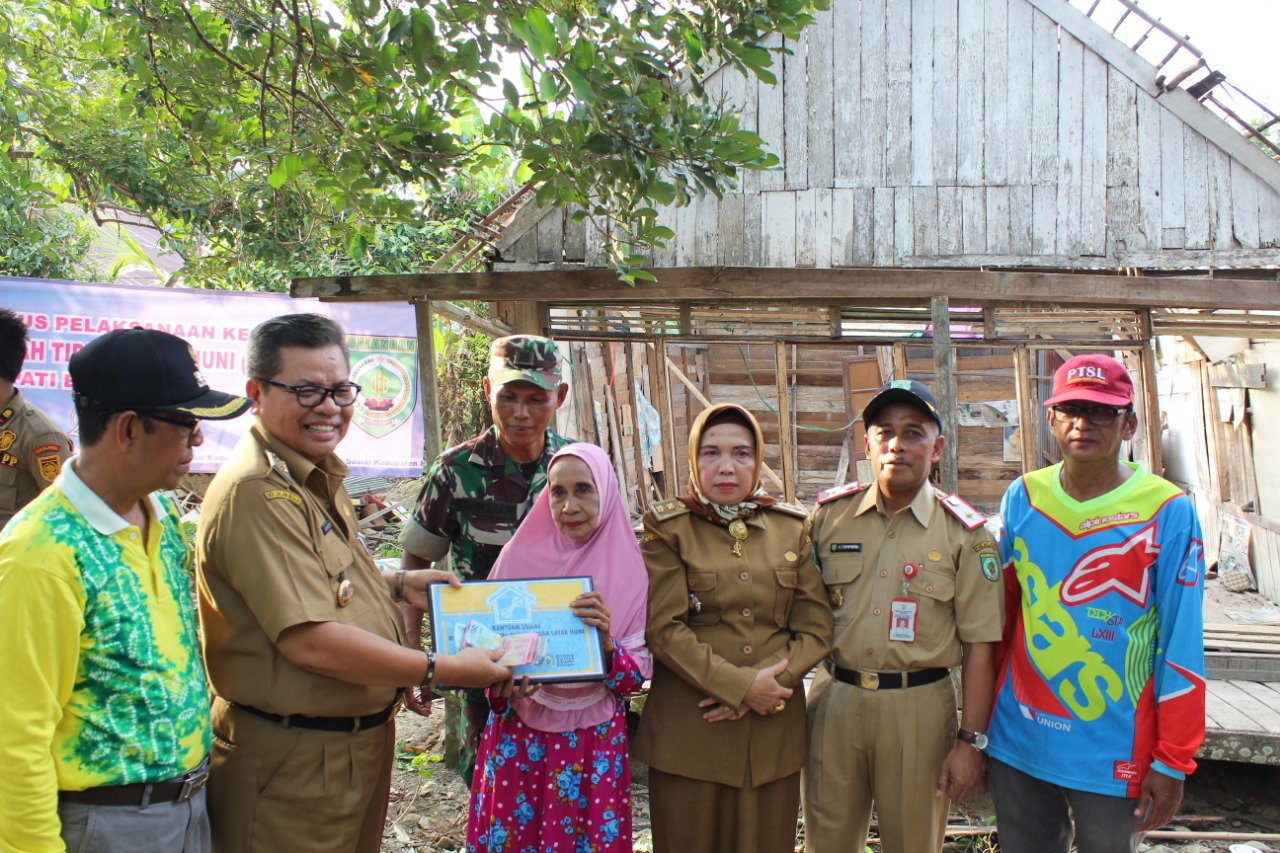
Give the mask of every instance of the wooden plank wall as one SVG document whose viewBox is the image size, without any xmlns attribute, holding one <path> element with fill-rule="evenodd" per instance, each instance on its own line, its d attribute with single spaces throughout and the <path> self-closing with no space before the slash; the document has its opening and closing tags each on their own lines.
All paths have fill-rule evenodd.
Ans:
<svg viewBox="0 0 1280 853">
<path fill-rule="evenodd" d="M 1060 268 L 1204 266 L 1207 252 L 1218 262 L 1275 260 L 1280 243 L 1280 194 L 1025 0 L 839 0 L 775 61 L 778 85 L 765 85 L 727 68 L 710 75 L 705 88 L 740 107 L 744 126 L 759 133 L 783 162 L 777 171 L 744 174 L 740 193 L 662 211 L 662 222 L 677 231 L 675 239 L 651 256 L 654 267 L 728 264 L 775 267 L 1030 265 Z M 502 255 L 510 261 L 600 260 L 578 223 L 558 247 L 556 232 L 570 226 L 566 216 L 556 211 Z"/>
<path fill-rule="evenodd" d="M 787 349 L 787 374 L 785 381 L 792 422 L 791 448 L 797 500 L 811 506 L 818 492 L 834 485 L 847 423 L 840 355 L 856 353 L 858 347 L 822 345 L 788 345 Z M 729 402 L 743 405 L 760 421 L 766 438 L 766 464 L 781 473 L 777 408 L 777 367 L 773 342 L 711 345 L 707 349 L 710 376 L 709 397 L 714 403 Z M 765 482 L 770 493 L 780 496 L 782 491 L 773 484 Z"/>
<path fill-rule="evenodd" d="M 1180 407 L 1169 406 L 1171 429 L 1177 433 L 1177 441 L 1185 447 L 1189 463 L 1180 483 L 1192 495 L 1204 536 L 1205 560 L 1209 567 L 1218 561 L 1224 516 L 1230 515 L 1244 520 L 1250 527 L 1250 564 L 1259 592 L 1273 600 L 1280 599 L 1280 521 L 1274 520 L 1275 511 L 1264 505 L 1260 507 L 1263 515 L 1241 509 L 1248 502 L 1256 511 L 1258 499 L 1256 481 L 1258 473 L 1253 449 L 1241 460 L 1240 426 L 1248 436 L 1247 420 L 1238 427 L 1222 423 L 1217 394 L 1208 381 L 1209 365 L 1204 356 L 1184 340 L 1173 342 L 1165 356 L 1164 385 L 1184 391 L 1180 396 L 1191 404 Z"/>
</svg>

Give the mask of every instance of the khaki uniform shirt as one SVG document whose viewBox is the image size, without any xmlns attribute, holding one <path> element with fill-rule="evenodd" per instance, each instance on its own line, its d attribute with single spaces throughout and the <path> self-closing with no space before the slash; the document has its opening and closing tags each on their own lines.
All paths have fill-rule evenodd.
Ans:
<svg viewBox="0 0 1280 853">
<path fill-rule="evenodd" d="M 692 514 L 683 504 L 671 500 L 645 514 L 642 550 L 650 578 L 647 645 L 655 660 L 655 669 L 635 745 L 637 757 L 661 771 L 725 785 L 757 787 L 800 771 L 805 759 L 804 674 L 829 652 L 832 616 L 809 554 L 803 509 L 782 503 L 759 511 L 746 521 L 748 532 L 739 558 L 730 553 L 735 541 L 727 529 Z M 784 659 L 790 664 L 777 681 L 795 691 L 782 713 L 766 716 L 750 712 L 740 720 L 707 724 L 697 703 L 708 696 L 734 708 L 740 706 L 757 670 Z"/>
<path fill-rule="evenodd" d="M 26 505 L 58 478 L 63 462 L 73 454 L 70 441 L 48 416 L 24 400 L 20 391 L 15 389 L 12 398 L 0 410 L 0 530 L 4 527 L 17 511 Z"/>
<path fill-rule="evenodd" d="M 842 668 L 876 672 L 898 672 L 960 665 L 963 643 L 997 642 L 1002 637 L 1003 593 L 997 545 L 984 524 L 971 531 L 939 501 L 942 495 L 926 484 L 907 508 L 891 517 L 886 515 L 876 487 L 863 487 L 817 507 L 812 514 L 813 556 L 822 573 L 834 614 L 833 662 Z M 904 596 L 917 602 L 914 642 L 889 640 L 891 602 Z M 903 594 L 904 566 L 910 562 L 920 567 Z"/>
<path fill-rule="evenodd" d="M 307 622 L 335 622 L 359 628 L 393 642 L 405 642 L 400 614 L 371 557 L 356 536 L 358 521 L 342 482 L 349 469 L 334 455 L 315 465 L 268 434 L 256 421 L 210 486 L 204 500 L 196 544 L 197 577 L 206 664 L 215 693 L 230 702 L 249 705 L 271 713 L 316 716 L 360 716 L 386 709 L 397 697 L 395 688 L 363 686 L 320 675 L 290 663 L 275 647 L 284 629 Z M 340 604 L 339 589 L 344 580 L 350 582 L 354 593 L 347 607 Z"/>
</svg>

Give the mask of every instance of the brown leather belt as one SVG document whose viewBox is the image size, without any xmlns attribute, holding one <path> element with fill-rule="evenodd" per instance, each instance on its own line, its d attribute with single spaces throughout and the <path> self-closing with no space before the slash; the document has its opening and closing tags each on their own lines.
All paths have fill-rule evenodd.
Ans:
<svg viewBox="0 0 1280 853">
<path fill-rule="evenodd" d="M 950 671 L 946 668 L 933 668 L 914 671 L 881 673 L 860 671 L 847 669 L 828 663 L 828 669 L 836 679 L 844 683 L 872 690 L 898 689 L 908 687 L 920 686 L 936 682 L 948 676 Z"/>
<path fill-rule="evenodd" d="M 138 806 L 143 808 L 156 803 L 185 802 L 205 787 L 209 773 L 209 760 L 207 756 L 198 767 L 180 777 L 153 783 L 138 783 L 110 786 L 102 786 L 79 791 L 58 791 L 59 800 L 63 802 L 88 805 L 123 806 Z"/>
<path fill-rule="evenodd" d="M 293 727 L 325 731 L 353 733 L 383 725 L 392 717 L 399 705 L 398 700 L 384 710 L 373 714 L 357 717 L 314 717 L 299 715 L 279 715 L 250 706 L 232 702 L 232 706 L 269 721 L 275 722 L 287 728 Z"/>
</svg>

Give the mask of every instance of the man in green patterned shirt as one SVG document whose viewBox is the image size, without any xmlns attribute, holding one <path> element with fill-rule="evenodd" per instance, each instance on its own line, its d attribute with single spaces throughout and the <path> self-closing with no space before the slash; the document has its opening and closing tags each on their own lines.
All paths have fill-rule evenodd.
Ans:
<svg viewBox="0 0 1280 853">
<path fill-rule="evenodd" d="M 487 431 L 442 453 L 429 468 L 411 521 L 405 523 L 401 536 L 405 569 L 425 568 L 451 553 L 454 571 L 465 579 L 484 579 L 546 484 L 547 464 L 554 453 L 570 441 L 550 428 L 556 411 L 565 399 L 569 388 L 563 382 L 554 340 L 532 335 L 515 335 L 497 339 L 492 343 L 490 369 L 482 383 L 494 423 Z M 475 751 L 490 708 L 482 690 L 463 693 L 466 727 L 459 770 L 470 785 Z M 405 616 L 411 645 L 418 643 L 423 612 L 409 606 Z M 407 692 L 406 704 L 419 713 L 428 713 L 429 700 Z"/>
<path fill-rule="evenodd" d="M 247 410 L 249 400 L 209 389 L 186 342 L 163 332 L 134 328 L 111 331 L 74 354 L 69 362 L 82 450 L 43 493 L 19 512 L 0 534 L 0 647 L 7 657 L 0 697 L 0 849 L 9 853 L 59 853 L 68 849 L 96 853 L 205 853 L 211 844 L 203 788 L 210 745 L 209 693 L 197 643 L 190 556 L 176 508 L 156 490 L 177 488 L 202 440 L 200 420 L 233 418 Z"/>
</svg>

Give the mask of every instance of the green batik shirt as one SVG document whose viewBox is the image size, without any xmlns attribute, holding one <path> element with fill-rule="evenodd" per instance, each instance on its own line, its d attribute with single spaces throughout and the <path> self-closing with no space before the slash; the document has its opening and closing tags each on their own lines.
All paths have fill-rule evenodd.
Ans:
<svg viewBox="0 0 1280 853">
<path fill-rule="evenodd" d="M 509 460 L 500 445 L 496 426 L 492 426 L 482 434 L 445 451 L 434 462 L 428 472 L 414 511 L 414 521 L 429 534 L 449 540 L 454 571 L 464 578 L 483 579 L 487 577 L 502 547 L 510 539 L 546 484 L 548 463 L 556 451 L 570 443 L 568 439 L 548 429 L 542 457 L 525 465 Z"/>
<path fill-rule="evenodd" d="M 61 851 L 57 791 L 171 779 L 199 766 L 211 745 L 208 687 L 198 645 L 189 552 L 175 508 L 156 493 L 146 500 L 149 522 L 145 548 L 140 530 L 119 516 L 77 477 L 73 464 L 65 466 L 55 483 L 15 516 L 0 536 L 0 693 L 0 851 Z"/>
</svg>

